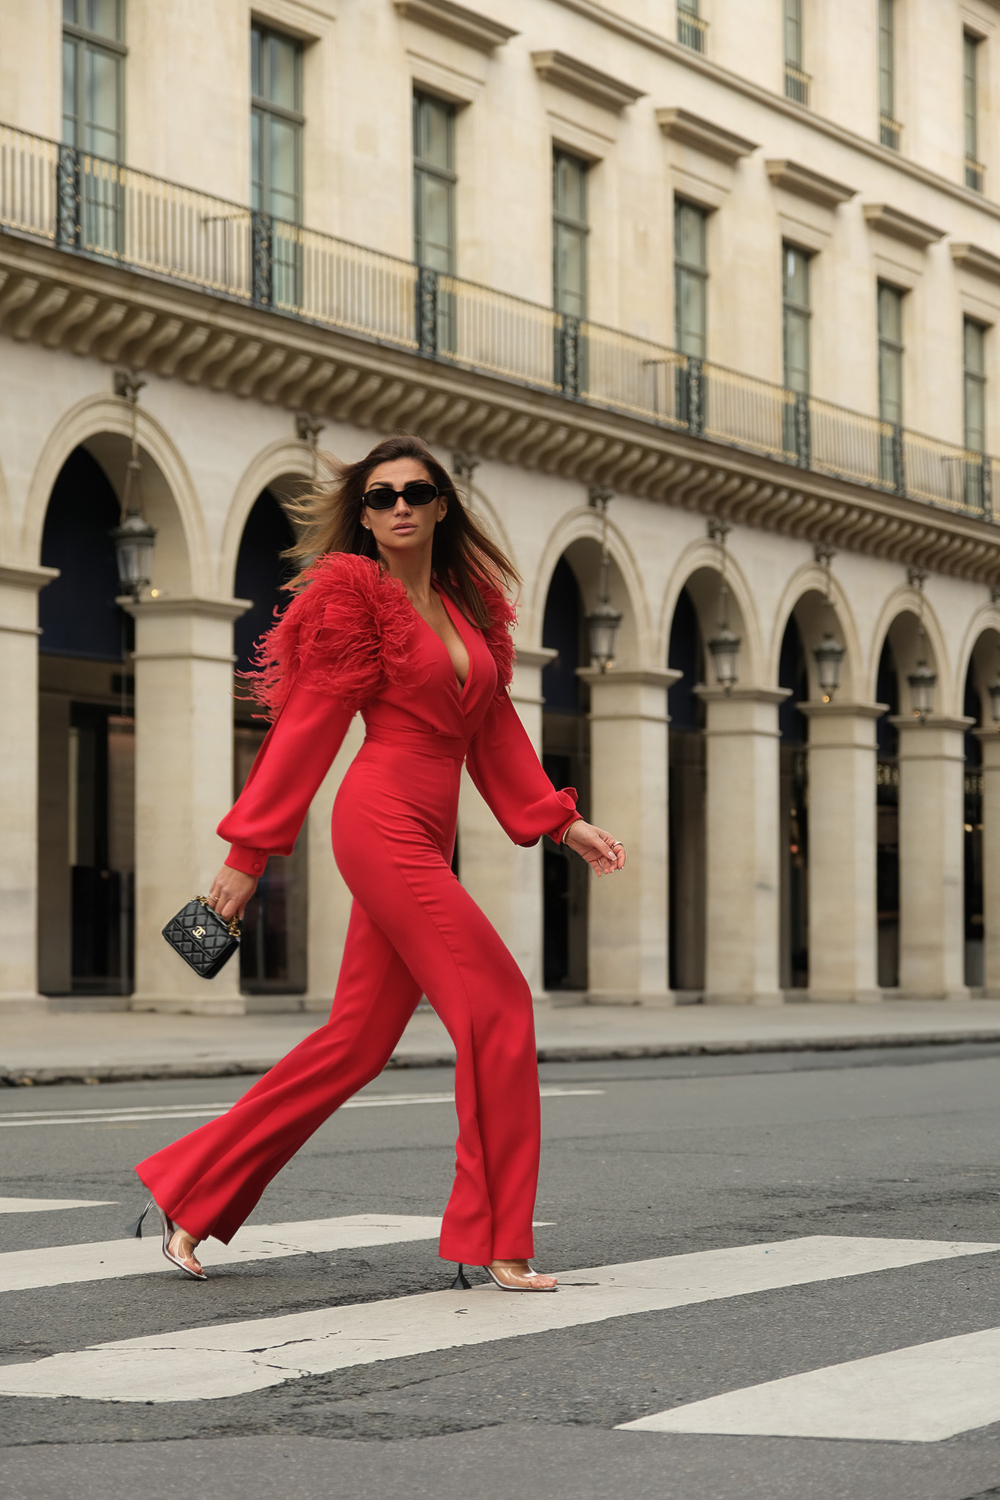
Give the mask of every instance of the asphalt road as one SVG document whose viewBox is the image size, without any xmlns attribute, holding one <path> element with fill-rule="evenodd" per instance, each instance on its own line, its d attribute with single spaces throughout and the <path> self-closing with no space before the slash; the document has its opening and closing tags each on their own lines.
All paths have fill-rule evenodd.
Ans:
<svg viewBox="0 0 1000 1500">
<path fill-rule="evenodd" d="M 982 1246 L 1000 1245 L 1000 1047 L 954 1048 L 544 1066 L 543 1085 L 572 1091 L 545 1098 L 536 1265 L 561 1272 L 820 1237 L 971 1243 L 960 1256 L 740 1294 L 307 1375 L 216 1399 L 142 1401 L 0 1396 L 2 1500 L 115 1500 L 128 1494 L 197 1492 L 207 1500 L 381 1496 L 554 1500 L 625 1495 L 642 1500 L 970 1500 L 1000 1495 L 1000 1419 L 937 1442 L 615 1430 L 639 1417 L 808 1371 L 1000 1327 L 1000 1254 Z M 204 1286 L 167 1272 L 1 1292 L 0 1366 L 17 1366 L 97 1344 L 420 1295 L 447 1287 L 453 1274 L 427 1239 L 221 1265 Z M 0 1214 L 2 1252 L 115 1241 L 143 1202 L 131 1164 L 198 1124 L 176 1112 L 230 1102 L 242 1091 L 233 1080 L 6 1090 L 0 1094 L 1 1193 L 12 1199 L 111 1200 L 104 1206 Z M 270 1188 L 250 1223 L 284 1225 L 358 1214 L 438 1216 L 448 1196 L 455 1127 L 451 1104 L 415 1102 L 346 1111 L 323 1127 Z M 449 1072 L 388 1073 L 366 1092 L 371 1098 L 448 1093 Z M 487 1311 L 518 1300 L 488 1289 L 477 1297 Z"/>
</svg>

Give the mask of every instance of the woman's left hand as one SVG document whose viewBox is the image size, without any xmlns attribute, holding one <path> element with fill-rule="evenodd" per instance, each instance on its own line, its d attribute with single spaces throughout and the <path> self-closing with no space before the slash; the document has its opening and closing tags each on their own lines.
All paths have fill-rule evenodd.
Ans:
<svg viewBox="0 0 1000 1500">
<path fill-rule="evenodd" d="M 562 842 L 584 858 L 598 876 L 623 869 L 626 861 L 624 845 L 609 833 L 579 818 L 572 823 Z"/>
</svg>

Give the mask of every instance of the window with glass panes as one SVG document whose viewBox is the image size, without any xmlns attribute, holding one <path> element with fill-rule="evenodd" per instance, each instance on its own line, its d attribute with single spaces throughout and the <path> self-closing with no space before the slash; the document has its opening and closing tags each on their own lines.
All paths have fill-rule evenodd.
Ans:
<svg viewBox="0 0 1000 1500">
<path fill-rule="evenodd" d="M 808 394 L 810 379 L 810 256 L 804 250 L 786 243 L 783 247 L 783 348 L 784 382 L 787 389 L 802 394 Z"/>
<path fill-rule="evenodd" d="M 455 275 L 455 208 L 456 176 L 454 162 L 454 132 L 455 110 L 451 104 L 429 95 L 415 93 L 413 99 L 414 205 L 414 258 L 416 263 L 447 275 Z"/>
<path fill-rule="evenodd" d="M 981 453 L 986 450 L 986 384 L 985 349 L 986 329 L 982 324 L 970 318 L 965 318 L 963 328 L 964 429 L 964 446 L 970 451 Z"/>
<path fill-rule="evenodd" d="M 555 149 L 553 156 L 553 303 L 556 311 L 584 319 L 587 314 L 587 252 L 589 229 L 587 219 L 587 162 L 563 150 Z"/>
<path fill-rule="evenodd" d="M 78 176 L 81 210 L 80 231 L 84 247 L 98 253 L 116 254 L 121 245 L 121 185 L 116 171 L 103 163 L 120 163 L 124 153 L 124 0 L 63 0 L 62 71 L 62 144 L 79 152 L 72 169 Z"/>
<path fill-rule="evenodd" d="M 903 422 L 903 292 L 887 283 L 879 282 L 877 295 L 879 417 L 882 421 L 897 426 Z M 883 434 L 880 443 L 880 471 L 884 479 L 892 481 L 897 479 L 891 434 Z"/>
<path fill-rule="evenodd" d="M 301 246 L 297 228 L 302 218 L 302 47 L 296 40 L 256 24 L 251 29 L 251 202 L 253 210 L 271 217 L 273 296 L 275 306 L 296 307 L 300 302 Z"/>
<path fill-rule="evenodd" d="M 895 21 L 894 0 L 878 0 L 878 57 L 879 79 L 879 135 L 881 144 L 892 149 L 898 149 L 900 142 L 900 127 L 895 117 Z"/>
<path fill-rule="evenodd" d="M 700 358 L 705 358 L 707 335 L 707 212 L 696 205 L 677 198 L 674 210 L 675 345 L 679 352 Z"/>
<path fill-rule="evenodd" d="M 963 34 L 963 80 L 965 179 L 966 186 L 978 191 L 983 188 L 983 169 L 978 157 L 978 61 L 979 39 L 968 33 Z"/>
<path fill-rule="evenodd" d="M 803 0 L 784 0 L 784 25 L 785 95 L 799 104 L 809 104 L 809 77 L 803 71 Z"/>
</svg>

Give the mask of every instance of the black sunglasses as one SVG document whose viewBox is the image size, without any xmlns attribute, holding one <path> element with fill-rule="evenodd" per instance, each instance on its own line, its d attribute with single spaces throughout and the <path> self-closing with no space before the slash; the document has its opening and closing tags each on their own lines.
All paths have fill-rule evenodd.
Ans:
<svg viewBox="0 0 1000 1500">
<path fill-rule="evenodd" d="M 411 481 L 398 491 L 387 485 L 377 485 L 363 495 L 362 500 L 364 505 L 373 510 L 388 510 L 394 507 L 398 498 L 402 497 L 408 506 L 424 506 L 437 498 L 439 493 L 435 485 L 428 481 Z"/>
</svg>

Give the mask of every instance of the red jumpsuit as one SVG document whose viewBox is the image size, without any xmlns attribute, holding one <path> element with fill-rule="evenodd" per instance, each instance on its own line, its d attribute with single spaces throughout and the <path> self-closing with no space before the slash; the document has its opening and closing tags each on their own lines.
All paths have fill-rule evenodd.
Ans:
<svg viewBox="0 0 1000 1500">
<path fill-rule="evenodd" d="M 233 847 L 226 864 L 259 876 L 270 853 L 289 854 L 312 799 L 360 706 L 367 734 L 337 793 L 332 824 L 334 857 L 354 899 L 330 1020 L 298 1045 L 227 1112 L 139 1164 L 138 1174 L 164 1212 L 197 1239 L 213 1235 L 227 1243 L 252 1210 L 269 1181 L 334 1110 L 384 1068 L 423 992 L 437 1011 L 456 1048 L 455 1098 L 459 1124 L 455 1180 L 439 1238 L 441 1257 L 471 1264 L 530 1257 L 539 1150 L 539 1100 L 531 993 L 508 950 L 451 870 L 462 762 L 507 833 L 518 844 L 534 844 L 544 832 L 558 840 L 575 817 L 575 793 L 552 788 L 506 692 L 512 663 L 510 607 L 497 590 L 482 590 L 494 622 L 484 636 L 447 597 L 443 602 L 469 653 L 469 674 L 461 687 L 446 646 L 409 603 L 401 586 L 366 559 L 333 553 L 321 561 L 261 648 L 257 693 L 277 715 L 240 797 L 218 828 Z"/>
</svg>

